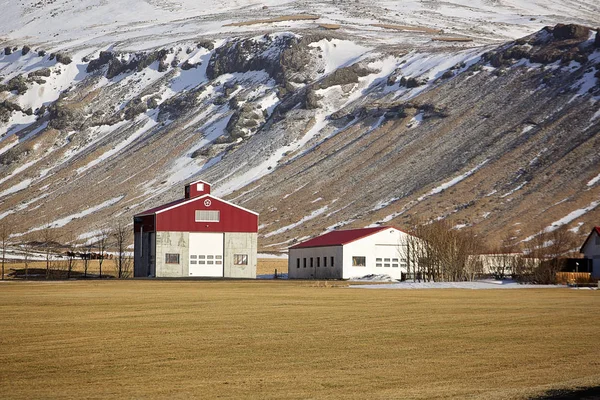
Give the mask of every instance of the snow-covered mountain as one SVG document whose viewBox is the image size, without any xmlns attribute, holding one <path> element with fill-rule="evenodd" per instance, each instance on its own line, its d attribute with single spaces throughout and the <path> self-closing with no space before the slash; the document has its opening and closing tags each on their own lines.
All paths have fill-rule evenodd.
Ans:
<svg viewBox="0 0 600 400">
<path fill-rule="evenodd" d="M 224 2 L 160 1 L 109 2 L 58 0 L 4 4 L 0 19 L 0 208 L 0 217 L 12 224 L 16 240 L 34 235 L 46 225 L 60 229 L 75 239 L 86 240 L 105 223 L 120 220 L 129 224 L 134 213 L 181 196 L 183 183 L 198 177 L 212 182 L 218 194 L 261 213 L 261 249 L 278 251 L 295 241 L 331 229 L 383 223 L 403 226 L 411 219 L 451 218 L 458 228 L 471 225 L 492 242 L 510 231 L 522 239 L 542 229 L 567 224 L 582 234 L 600 218 L 600 134 L 600 37 L 591 27 L 600 26 L 600 7 L 593 2 L 439 1 L 304 1 Z M 553 27 L 558 23 L 580 24 Z"/>
</svg>

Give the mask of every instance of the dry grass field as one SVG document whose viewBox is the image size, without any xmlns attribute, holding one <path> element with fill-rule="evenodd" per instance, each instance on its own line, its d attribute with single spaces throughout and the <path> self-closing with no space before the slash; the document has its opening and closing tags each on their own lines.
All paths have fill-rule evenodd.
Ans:
<svg viewBox="0 0 600 400">
<path fill-rule="evenodd" d="M 597 354 L 600 300 L 599 292 L 562 289 L 513 290 L 368 290 L 321 286 L 317 282 L 267 281 L 108 281 L 42 282 L 0 282 L 0 398 L 249 398 L 253 399 L 276 398 L 380 399 L 403 398 L 471 398 L 492 399 L 523 398 L 553 388 L 600 384 L 600 362 Z"/>
</svg>

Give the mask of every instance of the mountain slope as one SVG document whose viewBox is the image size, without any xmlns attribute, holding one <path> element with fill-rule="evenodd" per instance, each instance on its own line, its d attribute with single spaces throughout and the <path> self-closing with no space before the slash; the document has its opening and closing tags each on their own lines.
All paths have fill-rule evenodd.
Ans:
<svg viewBox="0 0 600 400">
<path fill-rule="evenodd" d="M 197 30 L 186 39 L 178 30 L 195 19 L 177 21 L 178 10 L 172 9 L 162 24 L 148 23 L 148 29 L 171 27 L 178 42 L 156 46 L 176 39 L 131 30 L 117 46 L 104 47 L 121 33 L 101 38 L 93 29 L 76 41 L 58 36 L 37 48 L 12 47 L 0 54 L 0 125 L 5 131 L 0 140 L 0 218 L 10 222 L 19 241 L 48 226 L 68 232 L 72 239 L 86 240 L 108 221 L 130 222 L 134 213 L 181 196 L 182 183 L 198 177 L 210 181 L 218 194 L 261 213 L 261 249 L 278 251 L 295 241 L 329 229 L 386 223 L 404 226 L 412 219 L 452 218 L 459 229 L 470 224 L 491 243 L 510 231 L 522 239 L 554 223 L 579 228 L 582 235 L 598 216 L 600 170 L 597 153 L 599 111 L 598 66 L 600 59 L 596 32 L 580 26 L 549 28 L 523 39 L 500 45 L 489 44 L 502 38 L 483 32 L 472 42 L 431 41 L 432 35 L 449 40 L 473 27 L 472 13 L 485 11 L 497 29 L 513 18 L 519 31 L 539 22 L 510 14 L 517 3 L 466 7 L 458 2 L 443 3 L 420 22 L 431 27 L 453 13 L 458 24 L 439 33 L 374 27 L 351 16 L 364 4 L 327 8 L 324 2 L 271 3 L 266 9 L 240 2 L 236 20 L 268 13 L 324 10 L 321 19 L 225 28 L 225 19 L 235 19 L 228 8 L 206 18 L 220 23 L 214 34 L 198 38 Z M 67 2 L 58 1 L 29 12 L 31 28 L 44 19 L 69 16 Z M 314 23 L 343 21 L 349 24 L 337 31 L 315 29 Z M 393 8 L 392 2 L 377 2 L 373 9 Z M 405 12 L 398 10 L 397 21 L 381 21 L 407 23 Z M 270 31 L 247 35 L 242 31 L 258 28 Z M 583 21 L 588 12 L 569 9 Z M 567 12 L 563 3 L 556 2 L 550 7 Z M 16 28 L 7 34 L 17 37 L 25 32 Z M 120 13 L 115 24 L 132 16 Z M 586 10 L 597 6 L 583 3 Z"/>
</svg>

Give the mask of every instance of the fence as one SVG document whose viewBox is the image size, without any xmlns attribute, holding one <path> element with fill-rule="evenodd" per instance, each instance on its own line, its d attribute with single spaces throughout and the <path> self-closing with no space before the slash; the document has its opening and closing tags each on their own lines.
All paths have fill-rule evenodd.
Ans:
<svg viewBox="0 0 600 400">
<path fill-rule="evenodd" d="M 558 284 L 581 283 L 591 283 L 591 273 L 587 272 L 558 272 L 556 275 L 556 281 Z"/>
</svg>

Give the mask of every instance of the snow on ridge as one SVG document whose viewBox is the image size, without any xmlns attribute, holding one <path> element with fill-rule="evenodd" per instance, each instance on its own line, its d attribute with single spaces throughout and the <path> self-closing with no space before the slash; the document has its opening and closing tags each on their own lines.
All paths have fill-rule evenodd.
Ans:
<svg viewBox="0 0 600 400">
<path fill-rule="evenodd" d="M 87 208 L 80 212 L 61 218 L 50 223 L 46 225 L 33 228 L 23 233 L 15 234 L 11 235 L 11 237 L 16 237 L 21 236 L 47 228 L 60 228 L 65 226 L 75 219 L 78 219 L 94 213 L 100 210 L 113 205 L 117 203 L 123 199 L 126 195 L 121 195 L 105 201 L 95 206 Z"/>
<path fill-rule="evenodd" d="M 264 235 L 265 238 L 273 236 L 284 232 L 294 228 L 309 220 L 316 218 L 319 215 L 323 213 L 327 210 L 329 206 L 327 205 L 312 212 L 308 215 L 299 220 L 299 221 L 270 232 Z"/>
<path fill-rule="evenodd" d="M 455 185 L 474 174 L 476 172 L 490 160 L 486 160 L 484 161 L 465 173 L 454 178 L 449 181 L 444 183 L 433 189 L 428 193 L 418 198 L 417 201 L 421 201 L 430 196 L 440 193 L 445 190 Z"/>
<path fill-rule="evenodd" d="M 588 187 L 592 187 L 593 186 L 600 181 L 600 174 L 597 175 L 597 176 L 590 180 L 587 184 Z"/>
</svg>

